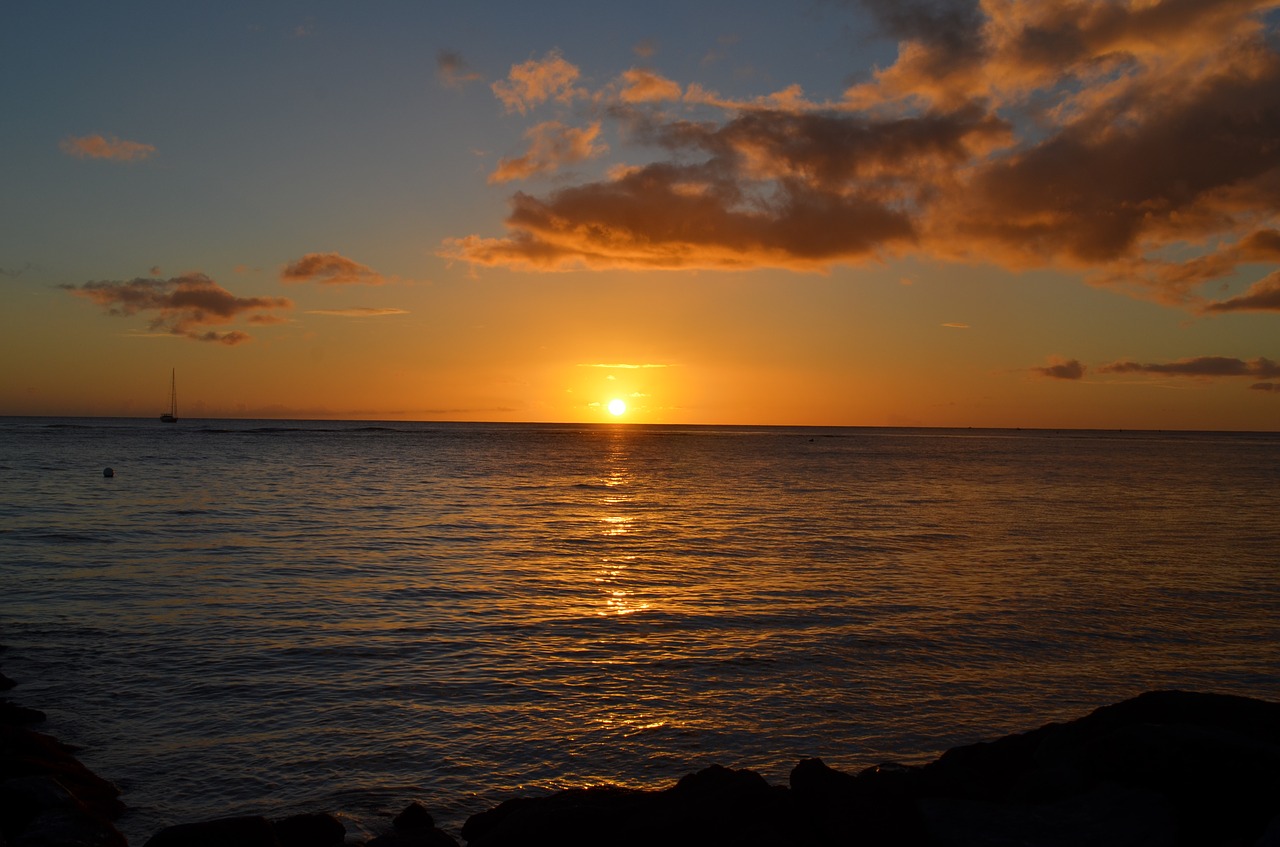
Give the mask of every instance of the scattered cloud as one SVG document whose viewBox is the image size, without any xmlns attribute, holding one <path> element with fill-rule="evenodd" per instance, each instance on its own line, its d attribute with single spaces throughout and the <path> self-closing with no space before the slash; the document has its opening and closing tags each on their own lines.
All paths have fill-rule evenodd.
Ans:
<svg viewBox="0 0 1280 847">
<path fill-rule="evenodd" d="M 150 144 L 94 134 L 85 136 L 69 136 L 60 142 L 60 149 L 68 155 L 83 159 L 97 159 L 121 162 L 131 162 L 144 160 L 156 153 L 156 148 Z"/>
<path fill-rule="evenodd" d="M 382 275 L 362 264 L 334 252 L 326 253 L 309 253 L 286 265 L 280 272 L 281 281 L 287 283 L 299 283 L 310 282 L 341 285 L 350 284 L 381 285 L 387 281 Z"/>
<path fill-rule="evenodd" d="M 635 55 L 641 58 L 647 59 L 653 57 L 658 51 L 658 45 L 656 41 L 652 39 L 647 38 L 642 40 L 633 46 L 632 50 Z"/>
<path fill-rule="evenodd" d="M 304 314 L 345 317 L 374 317 L 409 314 L 407 310 L 396 308 L 353 307 L 342 309 L 324 309 L 306 310 Z"/>
<path fill-rule="evenodd" d="M 1280 383 L 1260 382 L 1259 383 L 1255 383 L 1250 386 L 1251 390 L 1256 390 L 1268 392 L 1274 392 L 1280 395 Z"/>
<path fill-rule="evenodd" d="M 596 143 L 601 127 L 600 121 L 583 128 L 568 127 L 557 121 L 548 121 L 533 127 L 524 134 L 530 145 L 528 151 L 522 156 L 512 159 L 502 159 L 493 173 L 489 177 L 489 183 L 501 183 L 556 171 L 562 165 L 581 161 L 599 156 L 608 150 L 608 145 Z"/>
<path fill-rule="evenodd" d="M 952 322 L 942 324 L 942 326 L 947 328 L 964 329 L 969 329 L 970 325 L 964 323 Z"/>
<path fill-rule="evenodd" d="M 532 59 L 521 64 L 512 66 L 507 79 L 494 82 L 491 89 L 508 111 L 524 114 L 529 110 L 549 100 L 567 103 L 576 98 L 586 96 L 585 89 L 573 87 L 580 75 L 579 68 L 564 60 L 559 51 L 551 51 L 542 60 Z"/>
<path fill-rule="evenodd" d="M 456 53 L 442 50 L 437 55 L 437 77 L 443 87 L 457 89 L 463 88 L 467 83 L 482 80 L 483 76 L 479 73 L 471 70 L 462 56 Z"/>
<path fill-rule="evenodd" d="M 1275 0 L 1166 0 L 1102 4 L 1073 0 L 1034 3 L 862 0 L 886 33 L 899 40 L 897 59 L 830 102 L 814 102 L 795 84 L 751 100 L 726 100 L 693 80 L 684 84 L 655 70 L 631 68 L 593 93 L 584 87 L 577 68 L 556 52 L 517 66 L 492 89 L 510 112 L 523 113 L 546 101 L 581 110 L 585 121 L 615 121 L 625 141 L 652 151 L 641 166 L 610 162 L 604 178 L 580 181 L 542 194 L 514 193 L 501 235 L 470 234 L 445 240 L 439 255 L 476 264 L 546 271 L 598 268 L 645 270 L 783 268 L 824 273 L 834 266 L 908 255 L 957 262 L 992 262 L 1011 269 L 1047 267 L 1082 273 L 1089 283 L 1199 313 L 1280 309 L 1280 282 L 1273 273 L 1239 296 L 1218 301 L 1204 292 L 1244 267 L 1280 259 L 1280 43 L 1274 32 Z M 522 166 L 535 173 L 535 156 Z"/>
<path fill-rule="evenodd" d="M 1165 363 L 1141 363 L 1125 360 L 1103 365 L 1097 368 L 1099 373 L 1144 374 L 1203 377 L 1224 377 L 1247 376 L 1266 379 L 1280 377 L 1280 363 L 1261 357 L 1250 361 L 1220 356 L 1208 356 L 1183 359 Z"/>
<path fill-rule="evenodd" d="M 248 322 L 260 324 L 277 323 L 284 319 L 271 313 L 276 310 L 293 308 L 292 302 L 284 298 L 235 296 L 202 273 L 191 273 L 169 279 L 139 278 L 126 281 L 90 281 L 78 286 L 62 286 L 74 295 L 95 303 L 114 316 L 127 317 L 142 314 L 151 314 L 150 329 L 195 340 L 235 345 L 251 339 L 249 335 L 239 330 L 221 331 L 204 328 L 228 324 L 242 317 Z"/>
<path fill-rule="evenodd" d="M 1048 363 L 1044 366 L 1034 367 L 1032 371 L 1044 377 L 1062 380 L 1079 380 L 1085 375 L 1087 367 L 1076 359 L 1068 359 L 1058 356 L 1051 356 Z"/>
</svg>

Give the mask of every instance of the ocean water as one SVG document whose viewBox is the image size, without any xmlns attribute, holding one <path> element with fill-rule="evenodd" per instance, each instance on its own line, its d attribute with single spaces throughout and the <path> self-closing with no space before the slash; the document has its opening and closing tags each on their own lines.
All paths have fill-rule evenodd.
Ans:
<svg viewBox="0 0 1280 847">
<path fill-rule="evenodd" d="M 0 418 L 0 644 L 0 667 L 23 683 L 12 696 L 51 715 L 47 730 L 81 747 L 81 760 L 122 787 L 130 810 L 120 825 L 135 845 L 166 824 L 243 813 L 338 812 L 352 831 L 376 832 L 411 799 L 421 800 L 455 834 L 466 817 L 509 797 L 601 782 L 660 787 L 711 763 L 754 769 L 781 784 L 798 759 L 815 756 L 849 771 L 887 760 L 925 761 L 950 747 L 1069 718 L 1151 688 L 1184 688 L 1280 698 L 1280 434 L 451 424 Z"/>
</svg>

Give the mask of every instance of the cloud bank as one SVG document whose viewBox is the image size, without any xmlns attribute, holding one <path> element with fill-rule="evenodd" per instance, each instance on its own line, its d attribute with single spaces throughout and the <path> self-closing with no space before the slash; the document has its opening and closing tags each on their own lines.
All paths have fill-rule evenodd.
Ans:
<svg viewBox="0 0 1280 847">
<path fill-rule="evenodd" d="M 151 314 L 150 329 L 196 340 L 235 346 L 251 338 L 241 330 L 220 331 L 206 328 L 226 325 L 243 317 L 247 322 L 262 325 L 283 322 L 283 318 L 272 312 L 292 308 L 292 302 L 285 298 L 261 297 L 237 297 L 201 272 L 165 279 L 141 278 L 125 281 L 91 281 L 78 286 L 62 286 L 74 295 L 97 304 L 113 316 L 130 317 L 141 314 Z"/>
<path fill-rule="evenodd" d="M 1214 301 L 1200 287 L 1227 278 L 1244 266 L 1276 262 L 1280 199 L 1280 39 L 1273 30 L 1277 0 L 1163 0 L 1105 3 L 1072 0 L 905 3 L 864 0 L 886 32 L 899 40 L 897 60 L 828 102 L 814 103 L 794 84 L 748 102 L 729 102 L 694 82 L 682 84 L 648 68 L 629 68 L 594 92 L 582 87 L 579 69 L 557 52 L 513 67 L 491 90 L 508 111 L 522 115 L 549 104 L 589 126 L 602 119 L 629 144 L 648 151 L 643 164 L 614 166 L 607 175 L 544 192 L 516 191 L 502 236 L 470 234 L 445 241 L 439 255 L 479 265 L 547 271 L 575 269 L 745 269 L 770 267 L 823 272 L 837 265 L 911 254 L 953 261 L 993 262 L 1012 269 L 1052 267 L 1084 272 L 1089 282 L 1202 313 L 1280 309 L 1280 279 L 1273 273 L 1242 294 Z M 549 174 L 565 157 L 535 154 L 536 137 L 528 155 L 500 165 L 490 181 L 506 182 Z M 1172 251 L 1193 255 L 1192 260 L 1170 261 Z"/>
</svg>

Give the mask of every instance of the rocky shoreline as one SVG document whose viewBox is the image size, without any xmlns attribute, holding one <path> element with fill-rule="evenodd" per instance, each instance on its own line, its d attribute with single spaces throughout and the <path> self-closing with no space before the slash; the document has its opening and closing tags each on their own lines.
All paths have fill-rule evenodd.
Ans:
<svg viewBox="0 0 1280 847">
<path fill-rule="evenodd" d="M 1102 708 L 1076 720 L 953 749 L 924 766 L 883 764 L 852 775 L 829 768 L 818 758 L 798 762 L 785 786 L 771 785 L 755 772 L 711 766 L 661 790 L 598 787 L 563 790 L 545 797 L 511 799 L 469 818 L 460 834 L 467 847 L 711 845 L 751 846 L 840 845 L 1099 847 L 1280 847 L 1280 704 L 1236 696 L 1160 690 Z M 80 764 L 73 748 L 30 728 L 45 719 L 41 712 L 0 699 L 0 847 L 128 847 L 113 823 L 124 810 L 118 789 Z M 356 845 L 335 815 L 322 812 L 274 820 L 245 816 L 171 826 L 153 835 L 143 847 L 335 847 Z M 392 829 L 363 843 L 364 847 L 458 847 L 460 841 L 436 826 L 426 807 L 415 802 L 395 817 Z M 0 672 L 0 692 L 15 684 Z"/>
</svg>

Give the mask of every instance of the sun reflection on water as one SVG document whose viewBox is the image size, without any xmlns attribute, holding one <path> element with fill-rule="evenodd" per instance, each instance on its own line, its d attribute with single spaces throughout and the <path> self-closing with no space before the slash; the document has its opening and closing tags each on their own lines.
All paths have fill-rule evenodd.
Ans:
<svg viewBox="0 0 1280 847">
<path fill-rule="evenodd" d="M 601 616 L 619 616 L 633 614 L 650 608 L 650 603 L 639 598 L 632 587 L 635 581 L 634 565 L 638 557 L 626 551 L 640 529 L 634 516 L 635 496 L 632 490 L 634 481 L 627 435 L 624 430 L 613 433 L 609 444 L 606 471 L 603 481 L 606 491 L 600 502 L 600 535 L 604 538 L 603 550 L 595 580 L 603 595 L 604 604 L 596 613 Z"/>
</svg>

